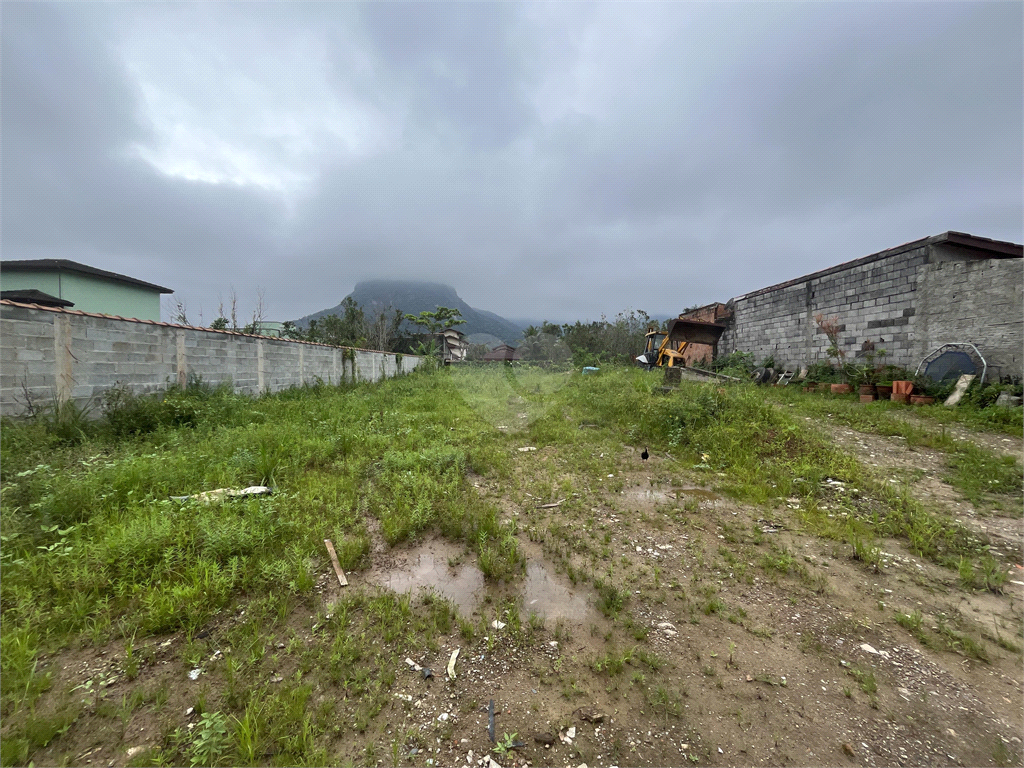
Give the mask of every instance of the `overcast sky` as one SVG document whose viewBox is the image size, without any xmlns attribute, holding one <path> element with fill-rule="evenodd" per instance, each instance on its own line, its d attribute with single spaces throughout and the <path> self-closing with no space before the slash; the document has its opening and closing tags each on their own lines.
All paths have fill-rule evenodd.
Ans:
<svg viewBox="0 0 1024 768">
<path fill-rule="evenodd" d="M 191 321 L 211 322 L 234 287 L 244 316 L 263 287 L 271 319 L 292 319 L 336 304 L 364 278 L 417 278 L 448 282 L 473 306 L 511 317 L 573 321 L 634 308 L 665 314 L 735 295 L 948 229 L 1022 242 L 1022 123 L 1022 3 L 817 2 L 424 3 L 2 3 L 2 9 L 2 255 L 5 259 L 68 258 L 170 287 L 186 301 Z"/>
</svg>

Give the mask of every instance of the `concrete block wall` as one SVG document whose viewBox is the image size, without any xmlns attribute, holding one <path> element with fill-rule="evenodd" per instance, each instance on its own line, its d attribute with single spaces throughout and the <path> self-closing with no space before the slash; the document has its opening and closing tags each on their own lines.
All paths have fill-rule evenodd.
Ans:
<svg viewBox="0 0 1024 768">
<path fill-rule="evenodd" d="M 773 355 L 779 367 L 797 368 L 804 364 L 827 360 L 829 341 L 817 328 L 815 316 L 838 317 L 841 325 L 840 347 L 853 362 L 867 339 L 888 353 L 881 361 L 914 370 L 925 355 L 940 344 L 955 341 L 973 341 L 990 361 L 990 377 L 1021 375 L 1024 340 L 1024 273 L 1020 258 L 978 258 L 953 247 L 926 241 L 917 242 L 735 298 L 728 303 L 734 314 L 719 344 L 719 355 L 739 350 L 753 353 L 757 362 Z"/>
<path fill-rule="evenodd" d="M 939 260 L 926 266 L 921 275 L 919 311 L 916 317 L 920 341 L 920 359 L 944 343 L 970 342 L 978 346 L 989 367 L 989 377 L 993 380 L 1002 375 L 1020 376 L 1024 367 L 1024 261 L 1017 259 L 989 259 L 972 261 Z"/>
<path fill-rule="evenodd" d="M 215 386 L 228 381 L 237 393 L 255 394 L 273 392 L 319 380 L 335 384 L 345 381 L 373 381 L 413 370 L 422 359 L 413 355 L 398 356 L 392 353 L 352 349 L 167 324 L 3 302 L 0 306 L 0 415 L 21 415 L 27 410 L 27 398 L 41 404 L 57 399 L 73 399 L 79 404 L 95 403 L 105 390 L 123 383 L 139 394 L 159 392 L 196 374 Z"/>
</svg>

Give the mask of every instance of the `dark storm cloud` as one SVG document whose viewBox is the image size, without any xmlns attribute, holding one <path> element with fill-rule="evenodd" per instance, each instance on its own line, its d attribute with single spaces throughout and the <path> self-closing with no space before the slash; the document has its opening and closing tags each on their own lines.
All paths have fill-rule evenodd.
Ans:
<svg viewBox="0 0 1024 768">
<path fill-rule="evenodd" d="M 1022 169 L 1022 5 L 1013 3 L 914 4 L 517 4 L 427 3 L 2 5 L 3 258 L 65 257 L 174 287 L 208 322 L 233 286 L 247 306 L 263 285 L 274 317 L 291 318 L 335 304 L 362 278 L 405 276 L 448 281 L 473 305 L 506 314 L 568 320 L 635 307 L 668 314 L 693 303 L 717 300 L 949 228 L 1020 242 Z"/>
</svg>

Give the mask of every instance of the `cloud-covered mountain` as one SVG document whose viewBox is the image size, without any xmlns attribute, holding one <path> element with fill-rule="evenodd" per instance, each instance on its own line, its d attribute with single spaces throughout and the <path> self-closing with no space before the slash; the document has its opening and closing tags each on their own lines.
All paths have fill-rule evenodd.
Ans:
<svg viewBox="0 0 1024 768">
<path fill-rule="evenodd" d="M 388 309 L 399 309 L 405 314 L 418 314 L 424 311 L 434 311 L 440 306 L 458 309 L 467 322 L 457 327 L 475 342 L 484 343 L 489 342 L 482 335 L 494 337 L 493 343 L 500 341 L 511 343 L 522 337 L 522 329 L 514 323 L 494 313 L 474 308 L 467 304 L 452 287 L 444 284 L 418 281 L 388 280 L 371 280 L 358 283 L 350 296 L 369 316 Z M 310 320 L 329 315 L 344 313 L 340 303 L 335 307 L 322 310 L 297 320 L 296 324 L 301 327 L 307 326 Z"/>
</svg>

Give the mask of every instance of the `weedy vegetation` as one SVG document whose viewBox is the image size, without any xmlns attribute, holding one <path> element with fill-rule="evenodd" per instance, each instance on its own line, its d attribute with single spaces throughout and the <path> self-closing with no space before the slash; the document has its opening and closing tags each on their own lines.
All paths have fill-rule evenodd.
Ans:
<svg viewBox="0 0 1024 768">
<path fill-rule="evenodd" d="M 543 632 L 564 645 L 572 638 L 570 626 L 529 614 L 513 599 L 500 599 L 477 624 L 440 598 L 352 588 L 326 604 L 316 590 L 318 577 L 332 573 L 322 541 L 329 537 L 346 572 L 367 570 L 375 547 L 401 547 L 435 535 L 459 544 L 491 585 L 514 584 L 526 573 L 524 541 L 534 542 L 572 584 L 592 588 L 595 617 L 590 639 L 609 644 L 583 665 L 612 694 L 669 719 L 681 718 L 687 691 L 652 680 L 674 664 L 650 650 L 651 623 L 631 614 L 636 604 L 679 600 L 689 621 L 740 625 L 757 642 L 771 641 L 774 629 L 754 624 L 720 585 L 730 580 L 749 586 L 758 578 L 813 594 L 825 594 L 828 581 L 783 544 L 767 542 L 760 526 L 722 525 L 717 553 L 696 539 L 683 555 L 693 576 L 684 588 L 668 570 L 632 568 L 631 527 L 641 523 L 655 531 L 673 523 L 703 532 L 698 502 L 677 498 L 640 521 L 606 503 L 623 521 L 614 533 L 593 511 L 599 495 L 623 492 L 620 461 L 626 446 L 648 446 L 658 457 L 666 489 L 684 475 L 734 500 L 774 508 L 797 498 L 793 518 L 809 532 L 832 540 L 865 570 L 881 568 L 881 539 L 889 538 L 954 571 L 964 586 L 999 592 L 1006 571 L 978 539 L 955 521 L 917 503 L 907 489 L 884 484 L 803 418 L 820 406 L 811 399 L 744 385 L 724 387 L 686 382 L 672 396 L 661 393 L 660 374 L 605 365 L 599 375 L 532 366 L 437 369 L 377 383 L 315 384 L 253 399 L 196 380 L 154 398 L 115 387 L 94 412 L 53 404 L 26 421 L 5 421 L 0 431 L 2 516 L 0 559 L 0 715 L 4 716 L 1 763 L 25 764 L 62 739 L 87 712 L 119 724 L 111 740 L 120 747 L 133 712 L 146 711 L 160 722 L 160 739 L 138 759 L 151 764 L 324 764 L 341 761 L 336 746 L 347 738 L 361 741 L 354 762 L 405 761 L 408 744 L 378 733 L 378 716 L 393 699 L 396 671 L 413 648 L 435 651 L 448 636 L 492 654 L 504 643 L 527 644 Z M 855 409 L 828 403 L 839 421 L 949 450 L 952 483 L 967 497 L 1009 496 L 1020 491 L 1020 466 L 909 424 L 885 427 L 884 408 Z M 52 660 L 67 652 L 115 647 L 117 674 L 138 688 L 112 703 L 98 678 L 55 691 Z M 919 612 L 895 618 L 914 635 L 983 662 L 987 652 L 965 629 L 943 621 L 934 638 L 924 635 Z M 184 498 L 213 488 L 272 485 L 273 495 L 210 503 Z M 190 730 L 166 705 L 192 670 L 199 669 Z M 544 682 L 571 701 L 589 694 L 561 656 Z M 860 689 L 874 698 L 878 686 L 869 670 L 854 671 Z M 969 416 L 968 423 L 1012 431 L 1016 425 Z M 154 678 L 155 658 L 163 652 L 169 677 Z M 737 646 L 729 643 L 727 671 L 739 665 Z M 499 503 L 511 499 L 525 513 L 510 515 Z M 493 617 L 507 624 L 501 637 L 487 627 Z M 703 663 L 705 675 L 724 685 L 712 664 Z M 784 686 L 764 672 L 754 679 Z M 500 742 L 511 750 L 515 733 Z"/>
</svg>

